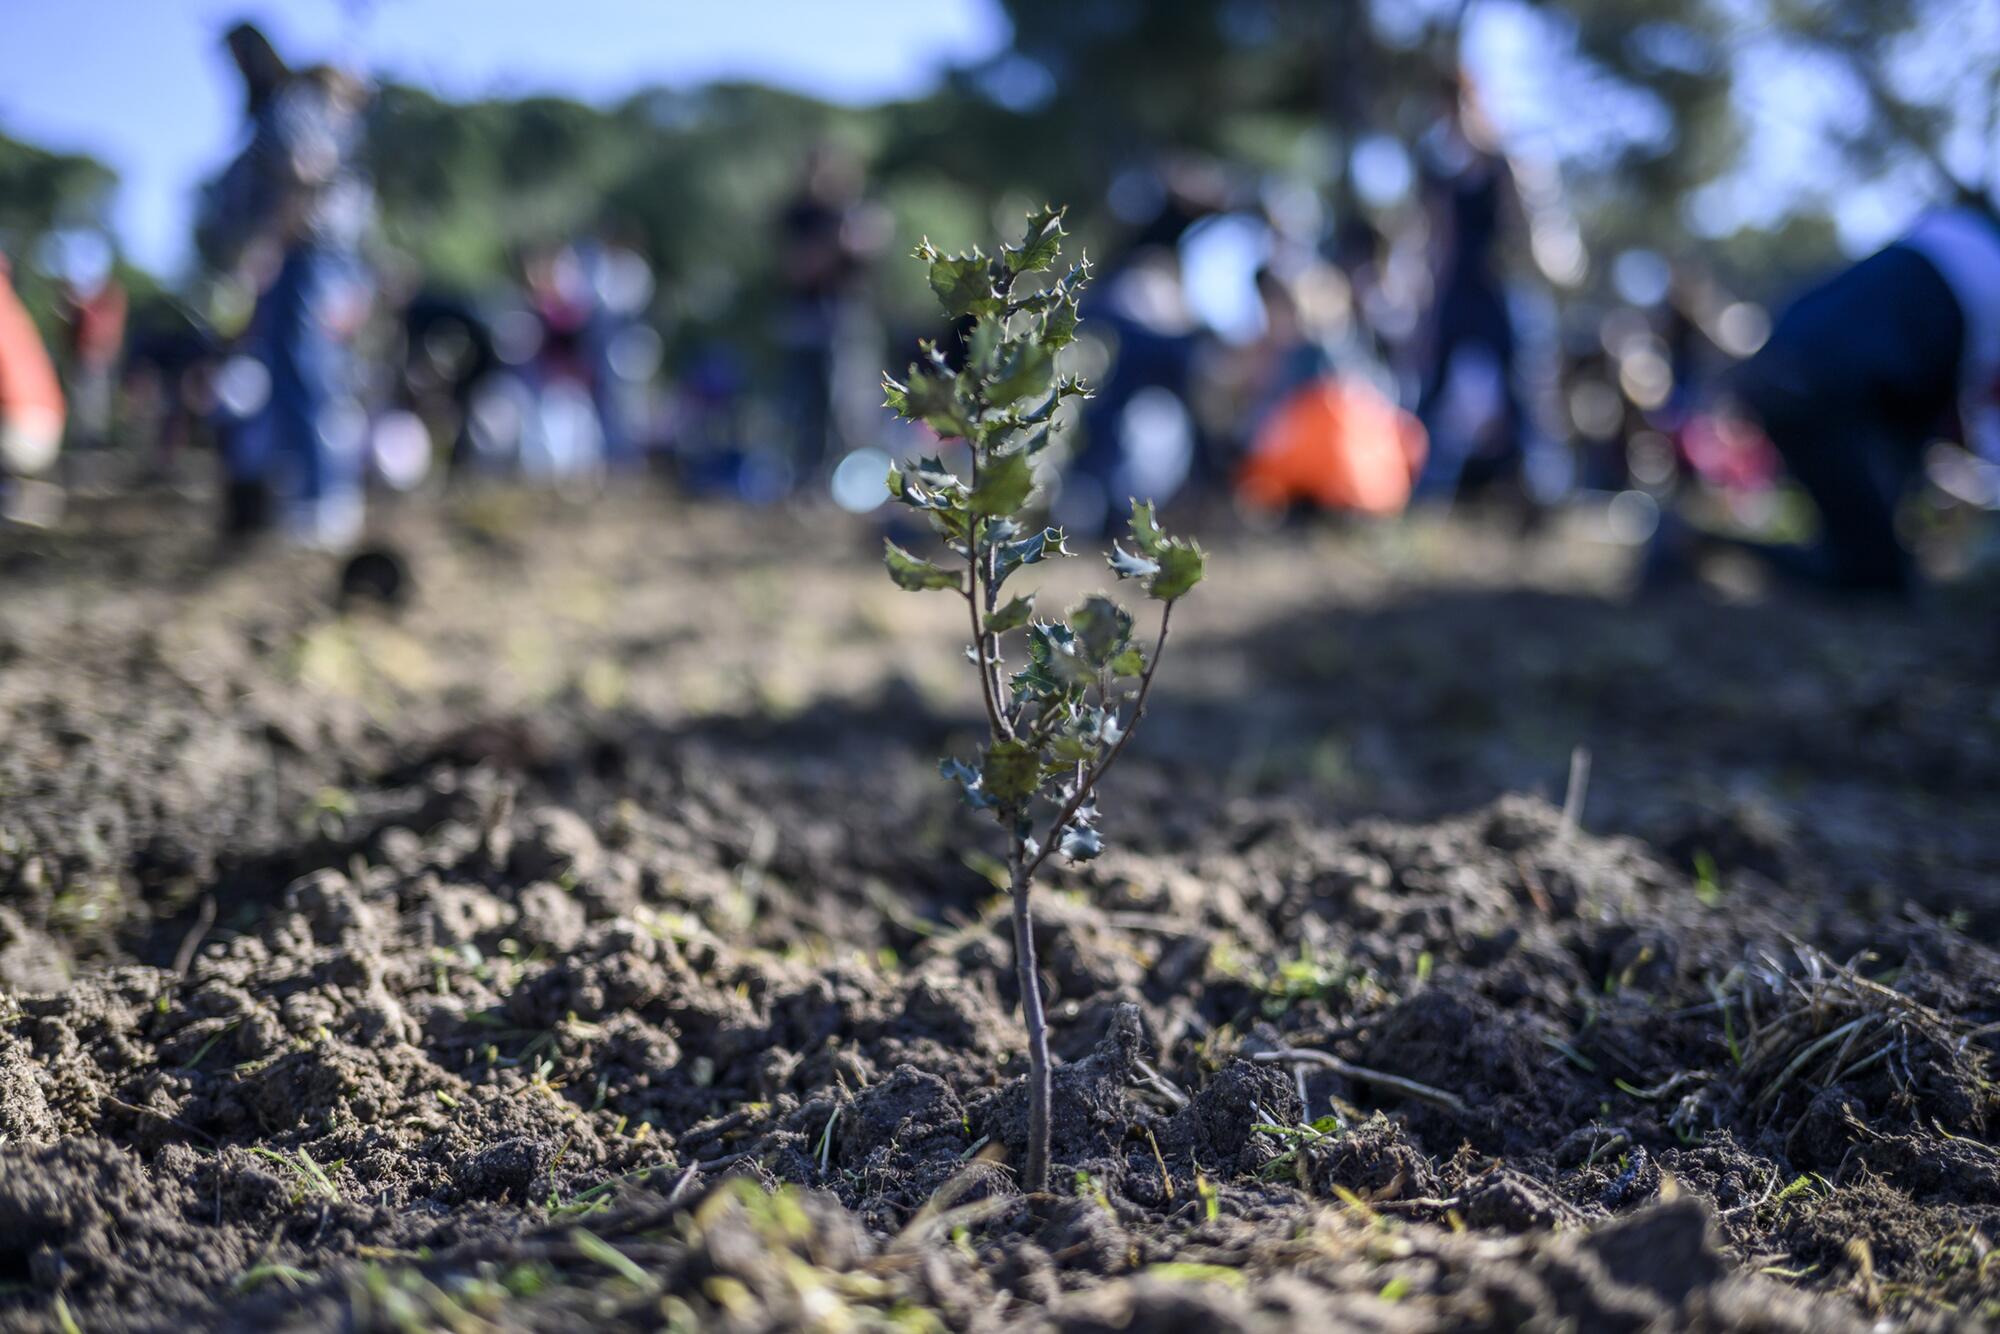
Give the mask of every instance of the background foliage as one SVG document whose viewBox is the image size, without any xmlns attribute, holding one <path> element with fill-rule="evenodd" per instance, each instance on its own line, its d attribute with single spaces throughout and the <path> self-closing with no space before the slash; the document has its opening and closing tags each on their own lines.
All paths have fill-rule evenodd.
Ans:
<svg viewBox="0 0 2000 1334">
<path fill-rule="evenodd" d="M 839 142 L 867 168 L 872 195 L 894 216 L 897 239 L 982 234 L 1044 199 L 1068 199 L 1085 247 L 1103 253 L 1106 183 L 1165 151 L 1207 154 L 1247 170 L 1290 170 L 1318 183 L 1336 205 L 1353 202 L 1352 148 L 1370 134 L 1414 144 L 1438 109 L 1439 76 L 1477 34 L 1480 13 L 1503 10 L 1534 36 L 1526 116 L 1536 143 L 1556 157 L 1593 246 L 1651 245 L 1671 254 L 1690 245 L 1689 207 L 1723 182 L 1750 199 L 1753 225 L 1702 246 L 1741 291 L 1769 297 L 1836 256 L 1829 204 L 1858 181 L 1908 181 L 1911 203 L 1954 180 L 1983 186 L 1995 175 L 1994 112 L 2000 105 L 2000 26 L 1979 0 L 1403 0 L 1331 5 L 1320 0 L 1001 0 L 1015 34 L 1011 47 L 982 64 L 952 71 L 935 93 L 916 101 L 852 109 L 752 84 L 649 91 L 604 108 L 548 97 L 454 103 L 394 82 L 380 87 L 370 138 L 386 236 L 429 281 L 470 290 L 513 272 L 521 246 L 603 224 L 642 238 L 660 273 L 658 314 L 669 328 L 739 333 L 766 324 L 773 220 L 812 145 Z M 17 256 L 54 223 L 101 218 L 115 178 L 103 164 L 0 139 L 0 244 Z M 1761 185 L 1760 123 L 1808 136 L 1805 178 Z M 920 323 L 928 297 L 906 265 L 883 264 L 873 279 L 891 322 Z"/>
</svg>

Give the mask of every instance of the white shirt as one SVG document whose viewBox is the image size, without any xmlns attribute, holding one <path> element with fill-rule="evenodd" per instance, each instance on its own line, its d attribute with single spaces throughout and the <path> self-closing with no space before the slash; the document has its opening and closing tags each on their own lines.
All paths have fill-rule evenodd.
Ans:
<svg viewBox="0 0 2000 1334">
<path fill-rule="evenodd" d="M 1953 293 L 1963 317 L 1964 334 L 1960 373 L 1961 413 L 1968 438 L 1966 444 L 1988 459 L 2000 463 L 2000 223 L 1974 208 L 1957 207 L 1932 211 L 1921 216 L 1901 242 L 1925 257 L 1937 269 Z"/>
</svg>

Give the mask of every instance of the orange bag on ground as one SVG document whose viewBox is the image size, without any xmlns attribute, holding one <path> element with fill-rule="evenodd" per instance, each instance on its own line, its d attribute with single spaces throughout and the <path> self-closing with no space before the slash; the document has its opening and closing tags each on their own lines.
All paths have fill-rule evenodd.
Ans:
<svg viewBox="0 0 2000 1334">
<path fill-rule="evenodd" d="M 5 259 L 0 257 L 0 470 L 30 477 L 47 469 L 54 461 L 60 445 L 65 416 L 64 403 L 56 373 L 36 327 L 14 293 Z"/>
<path fill-rule="evenodd" d="M 1259 428 L 1237 480 L 1238 493 L 1249 503 L 1276 510 L 1298 502 L 1371 514 L 1396 514 L 1406 508 L 1427 451 L 1427 436 L 1421 424 L 1371 386 L 1328 377 L 1313 381 L 1283 401 Z"/>
</svg>

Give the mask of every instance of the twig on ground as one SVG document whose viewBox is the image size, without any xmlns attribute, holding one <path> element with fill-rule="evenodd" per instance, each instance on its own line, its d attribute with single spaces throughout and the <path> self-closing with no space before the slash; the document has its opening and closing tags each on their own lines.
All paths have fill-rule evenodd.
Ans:
<svg viewBox="0 0 2000 1334">
<path fill-rule="evenodd" d="M 185 980 L 200 946 L 217 917 L 217 903 L 213 893 L 204 895 L 197 918 L 184 937 L 176 953 L 173 969 L 175 976 Z"/>
<path fill-rule="evenodd" d="M 1140 1077 L 1139 1083 L 1164 1097 L 1178 1110 L 1189 1105 L 1191 1099 L 1179 1086 L 1142 1060 L 1135 1060 L 1133 1064 Z"/>
<path fill-rule="evenodd" d="M 664 1207 L 671 1209 L 678 1205 L 693 1185 L 701 1167 L 699 1162 L 690 1162 L 668 1193 L 664 1201 Z"/>
<path fill-rule="evenodd" d="M 1591 768 L 1591 752 L 1586 746 L 1578 745 L 1572 749 L 1564 802 L 1561 810 L 1560 829 L 1562 836 L 1566 838 L 1574 835 L 1580 827 L 1580 818 L 1587 795 Z"/>
<path fill-rule="evenodd" d="M 102 1097 L 105 1102 L 129 1112 L 152 1117 L 186 1131 L 211 1144 L 219 1142 L 214 1137 L 194 1126 L 174 1116 L 140 1105 L 131 1103 L 107 1094 Z"/>
<path fill-rule="evenodd" d="M 1376 1211 L 1407 1212 L 1422 1210 L 1450 1210 L 1463 1206 L 1463 1196 L 1446 1197 L 1418 1197 L 1403 1199 L 1367 1201 L 1368 1207 Z"/>
<path fill-rule="evenodd" d="M 1286 1047 L 1257 1053 L 1251 1058 L 1258 1064 L 1310 1064 L 1320 1066 L 1353 1080 L 1394 1090 L 1409 1098 L 1439 1106 L 1460 1115 L 1467 1114 L 1469 1109 L 1463 1099 L 1450 1092 L 1403 1077 L 1355 1065 L 1329 1053 L 1311 1049 Z"/>
</svg>

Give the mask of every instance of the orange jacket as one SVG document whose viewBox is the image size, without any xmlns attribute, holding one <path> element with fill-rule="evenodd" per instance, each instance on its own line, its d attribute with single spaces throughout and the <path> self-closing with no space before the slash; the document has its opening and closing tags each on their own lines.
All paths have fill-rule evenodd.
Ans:
<svg viewBox="0 0 2000 1334">
<path fill-rule="evenodd" d="M 0 418 L 21 417 L 52 418 L 58 429 L 64 419 L 64 403 L 55 370 L 38 331 L 12 288 L 6 260 L 0 258 Z"/>
<path fill-rule="evenodd" d="M 1236 482 L 1240 494 L 1252 504 L 1274 509 L 1301 502 L 1328 508 L 1375 514 L 1399 514 L 1407 505 L 1427 451 L 1427 436 L 1421 424 L 1369 385 L 1326 378 L 1312 382 L 1285 399 L 1260 426 Z"/>
</svg>

